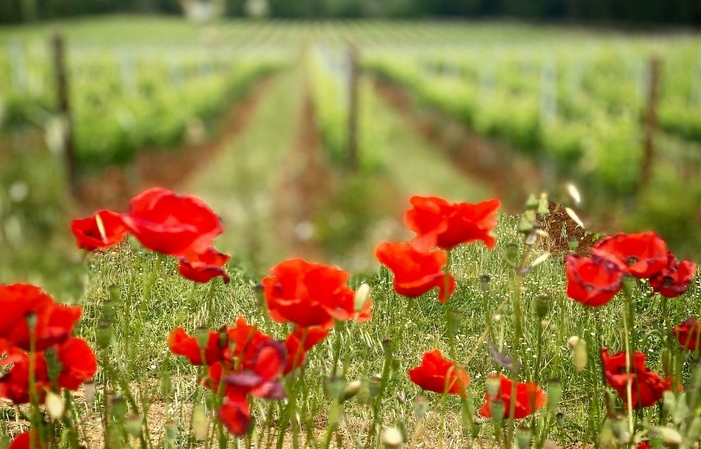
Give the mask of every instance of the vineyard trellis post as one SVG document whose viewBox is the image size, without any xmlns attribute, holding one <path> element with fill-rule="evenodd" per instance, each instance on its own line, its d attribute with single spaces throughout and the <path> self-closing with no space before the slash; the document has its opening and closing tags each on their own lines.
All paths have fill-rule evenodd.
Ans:
<svg viewBox="0 0 701 449">
<path fill-rule="evenodd" d="M 358 143 L 358 119 L 359 115 L 358 106 L 358 95 L 359 91 L 358 87 L 359 75 L 358 50 L 355 45 L 351 45 L 348 51 L 350 68 L 349 85 L 349 103 L 348 126 L 348 167 L 351 172 L 356 172 L 359 166 Z"/>
<path fill-rule="evenodd" d="M 77 196 L 79 187 L 78 182 L 78 174 L 74 149 L 74 139 L 72 121 L 70 110 L 68 78 L 65 56 L 65 45 L 63 37 L 59 32 L 53 35 L 52 43 L 54 58 L 54 65 L 58 104 L 58 111 L 60 115 L 62 127 L 62 148 L 68 175 L 68 179 L 72 194 Z"/>
<path fill-rule="evenodd" d="M 647 105 L 644 128 L 643 156 L 638 183 L 638 193 L 642 193 L 650 181 L 653 161 L 655 154 L 655 142 L 654 142 L 657 125 L 657 112 L 659 96 L 659 85 L 660 77 L 661 59 L 658 54 L 653 54 L 650 59 L 649 66 L 649 79 Z"/>
</svg>

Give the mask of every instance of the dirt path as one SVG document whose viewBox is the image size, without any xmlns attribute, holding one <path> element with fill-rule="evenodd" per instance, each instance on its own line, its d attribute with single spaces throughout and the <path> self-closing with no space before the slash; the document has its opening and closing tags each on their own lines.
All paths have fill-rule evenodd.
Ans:
<svg viewBox="0 0 701 449">
<path fill-rule="evenodd" d="M 250 94 L 240 102 L 236 103 L 226 115 L 219 120 L 217 135 L 201 143 L 188 145 L 178 149 L 145 148 L 138 152 L 135 160 L 130 166 L 124 167 L 111 166 L 100 173 L 84 178 L 81 183 L 81 192 L 79 198 L 80 208 L 89 213 L 97 209 L 109 208 L 119 210 L 124 209 L 132 196 L 148 187 L 158 186 L 172 189 L 186 183 L 192 175 L 225 146 L 229 146 L 242 132 L 248 125 L 258 108 L 262 98 L 268 90 L 271 82 L 270 77 L 265 77 L 257 83 Z"/>
<path fill-rule="evenodd" d="M 296 255 L 311 260 L 324 260 L 323 252 L 315 237 L 314 221 L 317 211 L 330 188 L 331 177 L 327 163 L 324 157 L 322 145 L 316 123 L 314 107 L 309 92 L 305 90 L 303 101 L 297 119 L 297 134 L 290 148 L 282 161 L 282 174 L 275 196 L 275 232 L 281 239 Z"/>
<path fill-rule="evenodd" d="M 421 113 L 415 108 L 406 92 L 402 88 L 376 79 L 375 91 L 394 108 L 419 136 L 444 152 L 456 167 L 471 177 L 489 185 L 501 200 L 507 212 L 518 212 L 522 209 L 525 199 L 531 193 L 537 193 L 541 187 L 541 175 L 537 166 L 502 143 L 487 139 L 471 131 L 458 122 L 438 113 Z"/>
</svg>

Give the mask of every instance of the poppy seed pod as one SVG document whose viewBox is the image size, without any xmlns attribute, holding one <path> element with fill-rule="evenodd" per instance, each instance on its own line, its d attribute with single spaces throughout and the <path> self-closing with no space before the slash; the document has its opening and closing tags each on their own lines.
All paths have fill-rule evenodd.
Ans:
<svg viewBox="0 0 701 449">
<path fill-rule="evenodd" d="M 415 397 L 413 402 L 414 406 L 413 411 L 417 418 L 424 418 L 428 410 L 429 403 L 427 396 L 419 395 Z"/>
<path fill-rule="evenodd" d="M 493 423 L 497 425 L 502 422 L 504 417 L 507 412 L 506 407 L 506 403 L 501 399 L 497 398 L 491 400 L 490 404 L 491 418 Z"/>
<path fill-rule="evenodd" d="M 530 428 L 525 426 L 520 426 L 516 429 L 515 436 L 516 444 L 519 449 L 527 449 L 531 447 L 532 441 L 532 432 Z"/>
<path fill-rule="evenodd" d="M 492 372 L 487 375 L 486 386 L 487 392 L 490 398 L 496 397 L 499 393 L 501 385 L 501 380 L 499 374 L 496 372 Z"/>
<path fill-rule="evenodd" d="M 550 310 L 551 302 L 549 295 L 545 294 L 540 294 L 536 299 L 535 303 L 535 307 L 536 315 L 542 320 L 548 314 Z"/>
<path fill-rule="evenodd" d="M 356 290 L 354 300 L 354 308 L 356 312 L 360 312 L 363 308 L 369 297 L 370 289 L 369 284 L 364 283 Z"/>
<path fill-rule="evenodd" d="M 561 399 L 563 390 L 563 386 L 561 382 L 557 379 L 553 379 L 548 383 L 547 394 L 547 407 L 551 410 L 556 410 L 559 403 Z"/>
<path fill-rule="evenodd" d="M 142 422 L 141 418 L 137 415 L 131 415 L 126 418 L 124 425 L 124 429 L 127 433 L 129 435 L 134 438 L 139 438 L 142 433 Z"/>
<path fill-rule="evenodd" d="M 490 290 L 490 286 L 491 276 L 487 274 L 484 274 L 479 277 L 480 282 L 480 287 L 481 291 L 485 294 L 488 294 Z"/>
<path fill-rule="evenodd" d="M 386 427 L 382 432 L 381 437 L 381 441 L 384 446 L 390 449 L 394 449 L 399 448 L 403 445 L 404 441 L 401 431 L 395 427 Z"/>
<path fill-rule="evenodd" d="M 574 347 L 573 350 L 573 366 L 577 372 L 581 372 L 585 367 L 587 363 L 587 349 L 586 342 L 580 339 Z"/>
</svg>

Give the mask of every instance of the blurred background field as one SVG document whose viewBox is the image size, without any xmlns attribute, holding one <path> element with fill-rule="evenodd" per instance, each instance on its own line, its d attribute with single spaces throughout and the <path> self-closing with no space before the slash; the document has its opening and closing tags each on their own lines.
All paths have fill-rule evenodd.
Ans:
<svg viewBox="0 0 701 449">
<path fill-rule="evenodd" d="M 218 246 L 254 277 L 282 258 L 297 255 L 339 264 L 352 271 L 374 271 L 373 248 L 381 240 L 404 238 L 400 220 L 411 194 L 438 194 L 454 201 L 477 201 L 499 195 L 507 212 L 519 212 L 528 194 L 547 190 L 553 200 L 571 205 L 596 232 L 657 229 L 679 257 L 698 258 L 701 239 L 701 37 L 693 27 L 701 21 L 701 9 L 691 2 L 557 1 L 512 2 L 314 1 L 287 2 L 258 0 L 221 2 L 107 1 L 62 2 L 4 0 L 0 9 L 0 282 L 32 281 L 54 291 L 82 291 L 81 254 L 73 248 L 68 222 L 103 207 L 124 211 L 131 196 L 147 186 L 159 185 L 202 196 L 223 219 L 226 231 Z M 60 109 L 55 40 L 62 39 L 69 117 Z M 571 183 L 582 193 L 582 203 L 574 205 L 566 192 Z"/>
</svg>

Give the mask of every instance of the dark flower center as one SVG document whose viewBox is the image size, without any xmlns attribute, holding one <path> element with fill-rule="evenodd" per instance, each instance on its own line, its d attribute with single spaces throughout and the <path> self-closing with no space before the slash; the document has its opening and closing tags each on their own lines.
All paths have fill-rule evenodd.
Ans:
<svg viewBox="0 0 701 449">
<path fill-rule="evenodd" d="M 629 256 L 627 260 L 627 264 L 628 266 L 632 266 L 634 264 L 638 262 L 638 258 L 634 256 Z"/>
</svg>

